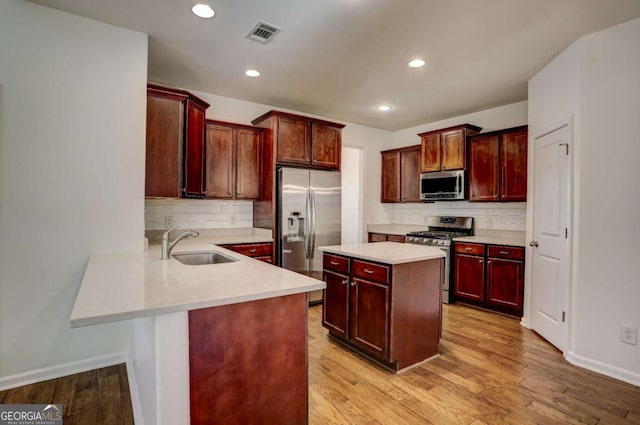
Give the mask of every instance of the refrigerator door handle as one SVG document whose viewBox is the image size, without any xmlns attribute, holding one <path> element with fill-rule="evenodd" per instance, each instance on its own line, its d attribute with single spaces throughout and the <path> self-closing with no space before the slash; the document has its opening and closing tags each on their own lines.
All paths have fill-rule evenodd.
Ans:
<svg viewBox="0 0 640 425">
<path fill-rule="evenodd" d="M 313 259 L 314 258 L 316 239 L 316 211 L 315 192 L 310 188 L 311 210 L 311 241 L 309 251 L 309 258 Z"/>
<path fill-rule="evenodd" d="M 309 253 L 310 231 L 311 203 L 310 192 L 308 191 L 306 192 L 305 207 L 305 211 L 304 232 L 304 242 L 305 258 L 309 260 Z"/>
</svg>

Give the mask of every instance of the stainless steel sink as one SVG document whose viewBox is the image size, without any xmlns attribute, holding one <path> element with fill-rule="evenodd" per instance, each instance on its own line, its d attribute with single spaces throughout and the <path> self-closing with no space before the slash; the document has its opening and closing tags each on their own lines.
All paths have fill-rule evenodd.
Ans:
<svg viewBox="0 0 640 425">
<path fill-rule="evenodd" d="M 238 260 L 232 257 L 228 256 L 216 251 L 199 251 L 197 252 L 189 252 L 174 254 L 172 256 L 181 263 L 187 265 L 205 265 L 226 263 L 238 261 Z"/>
</svg>

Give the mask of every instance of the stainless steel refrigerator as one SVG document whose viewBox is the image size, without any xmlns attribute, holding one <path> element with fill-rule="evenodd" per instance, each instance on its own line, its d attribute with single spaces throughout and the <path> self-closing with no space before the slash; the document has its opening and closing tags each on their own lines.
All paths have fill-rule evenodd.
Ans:
<svg viewBox="0 0 640 425">
<path fill-rule="evenodd" d="M 280 167 L 277 171 L 277 183 L 276 202 L 277 208 L 276 233 L 276 264 L 287 269 L 322 280 L 322 253 L 317 250 L 318 246 L 341 244 L 341 177 L 339 172 Z M 322 290 L 310 293 L 310 303 L 316 303 L 322 300 Z"/>
</svg>

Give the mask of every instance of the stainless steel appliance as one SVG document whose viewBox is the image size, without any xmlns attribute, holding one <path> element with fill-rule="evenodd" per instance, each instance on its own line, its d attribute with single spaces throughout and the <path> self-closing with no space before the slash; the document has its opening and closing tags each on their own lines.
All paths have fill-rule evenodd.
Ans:
<svg viewBox="0 0 640 425">
<path fill-rule="evenodd" d="M 422 173 L 420 177 L 420 199 L 424 201 L 447 200 L 465 200 L 465 175 L 464 170 L 457 170 L 455 171 L 450 171 Z"/>
<path fill-rule="evenodd" d="M 276 264 L 287 269 L 322 280 L 322 253 L 317 250 L 318 246 L 341 244 L 341 177 L 339 172 L 280 167 L 277 171 L 277 187 L 276 200 L 277 216 L 275 233 L 276 241 Z M 322 302 L 322 290 L 310 293 L 310 303 Z"/>
<path fill-rule="evenodd" d="M 445 274 L 443 286 L 443 303 L 450 303 L 451 273 L 451 242 L 454 237 L 468 236 L 473 235 L 473 217 L 430 216 L 427 223 L 428 227 L 428 231 L 413 232 L 406 234 L 406 243 L 417 244 L 436 247 L 441 249 L 446 252 L 445 263 Z"/>
</svg>

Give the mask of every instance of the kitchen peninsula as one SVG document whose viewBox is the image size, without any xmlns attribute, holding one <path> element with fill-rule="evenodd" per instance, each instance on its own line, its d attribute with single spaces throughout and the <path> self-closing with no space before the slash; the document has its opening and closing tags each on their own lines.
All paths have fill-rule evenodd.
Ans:
<svg viewBox="0 0 640 425">
<path fill-rule="evenodd" d="M 386 369 L 396 372 L 424 361 L 437 355 L 442 325 L 442 289 L 444 274 L 444 252 L 437 248 L 392 242 L 328 246 L 319 248 L 323 253 L 323 275 L 327 286 L 323 303 L 323 325 L 335 341 L 365 356 Z"/>
<path fill-rule="evenodd" d="M 217 423 L 255 423 L 270 418 L 276 423 L 307 423 L 308 401 L 307 352 L 307 292 L 325 288 L 323 282 L 245 256 L 212 243 L 259 242 L 254 238 L 241 240 L 200 238 L 182 240 L 174 249 L 172 259 L 160 260 L 160 245 L 152 244 L 148 251 L 135 253 L 98 254 L 90 258 L 71 317 L 72 328 L 122 320 L 132 320 L 132 348 L 129 371 L 137 384 L 144 422 L 158 425 L 184 423 L 189 416 L 192 424 Z M 195 251 L 214 251 L 229 261 L 224 263 L 201 265 L 185 265 L 176 259 L 178 255 Z"/>
</svg>

